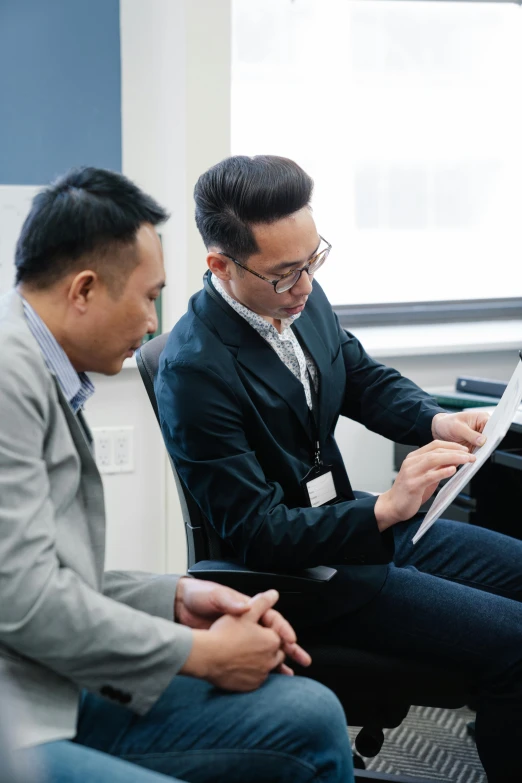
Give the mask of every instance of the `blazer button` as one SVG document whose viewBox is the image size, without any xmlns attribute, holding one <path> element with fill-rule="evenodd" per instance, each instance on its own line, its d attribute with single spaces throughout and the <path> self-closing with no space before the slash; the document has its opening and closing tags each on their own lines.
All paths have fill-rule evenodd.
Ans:
<svg viewBox="0 0 522 783">
<path fill-rule="evenodd" d="M 104 685 L 100 690 L 101 695 L 113 700 L 116 700 L 117 698 L 115 689 L 112 686 L 108 685 Z"/>
<path fill-rule="evenodd" d="M 109 685 L 104 685 L 100 690 L 101 695 L 106 697 L 111 700 L 116 701 L 122 704 L 127 704 L 131 702 L 132 698 L 131 694 L 124 692 Z"/>
</svg>

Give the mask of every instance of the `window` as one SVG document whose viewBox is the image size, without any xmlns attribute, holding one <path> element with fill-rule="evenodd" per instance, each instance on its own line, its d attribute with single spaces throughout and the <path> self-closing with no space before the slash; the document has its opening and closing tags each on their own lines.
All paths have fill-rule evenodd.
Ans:
<svg viewBox="0 0 522 783">
<path fill-rule="evenodd" d="M 392 320 L 430 307 L 448 314 L 475 306 L 479 314 L 496 309 L 522 318 L 522 10 L 515 4 L 388 0 L 233 0 L 232 121 L 232 154 L 274 153 L 294 158 L 315 180 L 313 207 L 319 231 L 334 247 L 318 278 L 336 309 L 349 305 L 378 316 L 386 302 Z M 413 303 L 426 303 L 426 307 L 412 307 Z"/>
</svg>

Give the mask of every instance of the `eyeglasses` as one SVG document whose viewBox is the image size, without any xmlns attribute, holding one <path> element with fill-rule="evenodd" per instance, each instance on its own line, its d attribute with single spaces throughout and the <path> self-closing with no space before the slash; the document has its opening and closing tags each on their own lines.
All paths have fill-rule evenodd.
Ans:
<svg viewBox="0 0 522 783">
<path fill-rule="evenodd" d="M 282 275 L 275 281 L 267 278 L 246 266 L 233 257 L 226 253 L 222 252 L 220 254 L 230 259 L 238 266 L 248 271 L 259 278 L 269 283 L 273 286 L 276 293 L 280 294 L 287 291 L 297 284 L 303 272 L 307 272 L 309 276 L 313 276 L 318 269 L 323 265 L 328 256 L 332 246 L 322 237 L 319 238 L 326 243 L 327 247 L 320 251 L 312 257 L 304 267 L 294 270 Z"/>
</svg>

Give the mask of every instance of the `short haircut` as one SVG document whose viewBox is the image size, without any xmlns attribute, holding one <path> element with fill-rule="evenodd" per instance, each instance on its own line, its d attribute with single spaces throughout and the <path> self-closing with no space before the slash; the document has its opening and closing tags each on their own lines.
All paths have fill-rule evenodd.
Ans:
<svg viewBox="0 0 522 783">
<path fill-rule="evenodd" d="M 37 289 L 47 289 L 70 273 L 83 268 L 91 268 L 98 273 L 112 294 L 116 296 L 123 291 L 129 275 L 138 262 L 138 257 L 131 252 L 138 230 L 145 222 L 155 226 L 168 219 L 168 213 L 149 196 L 123 175 L 112 171 L 90 167 L 83 167 L 70 170 L 35 196 L 29 213 L 23 225 L 15 252 L 16 281 Z"/>
<path fill-rule="evenodd" d="M 271 223 L 291 215 L 310 204 L 314 181 L 294 162 L 286 158 L 269 155 L 261 155 L 256 157 L 238 156 L 229 157 L 214 166 L 198 178 L 194 192 L 196 207 L 196 223 L 206 247 L 215 246 L 238 259 L 245 260 L 259 249 L 252 231 L 252 226 Z"/>
</svg>

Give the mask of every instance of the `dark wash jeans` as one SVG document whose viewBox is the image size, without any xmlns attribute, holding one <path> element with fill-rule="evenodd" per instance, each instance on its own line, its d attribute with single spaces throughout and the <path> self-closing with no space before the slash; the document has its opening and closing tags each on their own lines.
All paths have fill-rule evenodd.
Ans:
<svg viewBox="0 0 522 783">
<path fill-rule="evenodd" d="M 304 678 L 271 675 L 261 688 L 251 693 L 235 694 L 217 690 L 206 682 L 182 676 L 176 677 L 147 715 L 142 717 L 91 694 L 85 694 L 81 705 L 77 736 L 74 741 L 60 741 L 39 746 L 33 753 L 45 770 L 44 783 L 158 783 L 181 779 L 195 783 L 353 783 L 352 758 L 343 709 L 333 693 L 318 683 Z"/>
<path fill-rule="evenodd" d="M 390 565 L 385 583 L 378 595 L 362 608 L 333 620 L 323 627 L 326 638 L 353 646 L 461 669 L 475 678 L 479 691 L 477 703 L 476 730 L 477 749 L 490 783 L 522 783 L 522 542 L 489 530 L 447 520 L 438 520 L 415 547 L 410 542 L 421 521 L 418 517 L 394 527 L 395 550 L 394 563 Z"/>
</svg>

